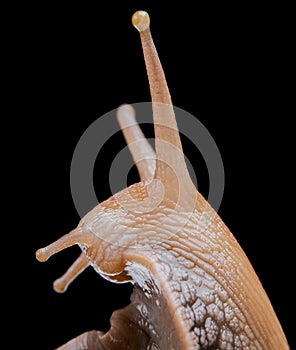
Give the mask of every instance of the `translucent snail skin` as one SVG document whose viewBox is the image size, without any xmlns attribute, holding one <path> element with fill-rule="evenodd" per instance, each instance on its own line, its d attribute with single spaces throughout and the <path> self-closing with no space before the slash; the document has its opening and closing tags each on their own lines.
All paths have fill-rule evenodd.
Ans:
<svg viewBox="0 0 296 350">
<path fill-rule="evenodd" d="M 138 170 L 141 181 L 125 189 L 99 204 L 84 217 L 75 229 L 55 242 L 37 251 L 36 256 L 39 261 L 45 261 L 54 254 L 77 243 L 82 249 L 81 254 L 65 274 L 54 282 L 54 289 L 63 293 L 77 275 L 90 265 L 102 276 L 116 283 L 130 282 L 135 286 L 128 307 L 114 312 L 111 318 L 111 327 L 107 333 L 94 330 L 82 334 L 59 348 L 65 350 L 97 349 L 102 350 L 142 349 L 181 350 L 216 349 L 282 350 L 289 349 L 286 338 L 268 297 L 246 255 L 232 234 L 215 211 L 197 190 L 190 177 L 186 165 L 170 95 L 163 70 L 151 36 L 149 15 L 143 11 L 138 11 L 131 18 L 140 35 L 151 93 L 155 138 L 155 152 L 144 136 L 135 120 L 135 112 L 131 106 L 123 105 L 118 108 L 117 118 Z"/>
</svg>

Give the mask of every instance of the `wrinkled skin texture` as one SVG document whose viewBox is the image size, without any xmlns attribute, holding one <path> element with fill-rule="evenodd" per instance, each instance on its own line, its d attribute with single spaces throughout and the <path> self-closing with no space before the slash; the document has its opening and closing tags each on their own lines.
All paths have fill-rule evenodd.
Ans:
<svg viewBox="0 0 296 350">
<path fill-rule="evenodd" d="M 37 251 L 36 256 L 42 262 L 52 255 L 76 243 L 83 249 L 81 255 L 65 275 L 55 282 L 55 290 L 64 291 L 72 280 L 85 268 L 90 265 L 101 275 L 113 282 L 130 282 L 135 284 L 130 305 L 113 313 L 110 330 L 106 333 L 95 331 L 86 332 L 59 348 L 64 350 L 101 349 L 107 350 L 128 349 L 196 350 L 201 349 L 266 349 L 270 350 L 289 349 L 284 335 L 271 304 L 251 264 L 236 240 L 219 216 L 196 189 L 189 176 L 185 162 L 169 93 L 161 66 L 150 34 L 147 13 L 135 13 L 133 21 L 140 33 L 152 97 L 156 153 L 152 150 L 135 121 L 133 109 L 129 106 L 121 106 L 118 111 L 118 119 L 139 172 L 141 181 L 118 193 L 97 206 L 82 219 L 76 229 L 50 245 Z"/>
<path fill-rule="evenodd" d="M 86 216 L 80 223 L 81 227 L 95 233 L 99 224 L 103 240 L 95 240 L 85 251 L 92 264 L 97 266 L 106 279 L 110 273 L 118 275 L 108 277 L 115 280 L 122 276 L 131 277 L 135 287 L 130 306 L 115 312 L 111 320 L 112 328 L 107 334 L 103 335 L 91 333 L 87 335 L 88 342 L 98 342 L 107 349 L 146 349 L 149 343 L 162 349 L 170 349 L 173 343 L 175 349 L 245 349 L 249 348 L 260 349 L 272 349 L 273 343 L 260 340 L 260 333 L 267 332 L 263 325 L 266 317 L 266 309 L 270 309 L 271 317 L 273 310 L 263 289 L 247 258 L 230 232 L 217 214 L 206 202 L 201 195 L 197 195 L 197 203 L 193 213 L 189 213 L 184 227 L 185 209 L 177 211 L 169 207 L 169 202 L 159 205 L 156 210 L 140 215 L 121 209 L 129 204 L 124 202 L 127 192 L 140 193 L 137 203 L 140 211 L 140 203 L 146 198 L 138 187 L 144 188 L 145 184 L 137 184 L 101 204 Z M 115 233 L 111 242 L 102 233 L 102 228 L 107 228 Z M 259 321 L 254 328 L 254 313 Z M 161 224 L 165 216 L 167 225 Z M 171 219 L 167 220 L 169 214 Z"/>
</svg>

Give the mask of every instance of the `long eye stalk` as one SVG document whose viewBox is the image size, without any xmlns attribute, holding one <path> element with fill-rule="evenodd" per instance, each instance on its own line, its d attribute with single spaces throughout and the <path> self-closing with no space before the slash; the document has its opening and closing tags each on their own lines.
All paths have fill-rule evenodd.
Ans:
<svg viewBox="0 0 296 350">
<path fill-rule="evenodd" d="M 150 19 L 148 13 L 144 11 L 137 11 L 132 18 L 132 22 L 139 32 L 143 50 L 144 57 L 149 83 L 152 103 L 155 137 L 156 158 L 157 158 L 155 178 L 160 179 L 164 185 L 168 184 L 175 175 L 178 179 L 178 187 L 188 186 L 191 182 L 185 161 L 174 111 L 170 94 L 162 66 L 150 32 Z"/>
</svg>

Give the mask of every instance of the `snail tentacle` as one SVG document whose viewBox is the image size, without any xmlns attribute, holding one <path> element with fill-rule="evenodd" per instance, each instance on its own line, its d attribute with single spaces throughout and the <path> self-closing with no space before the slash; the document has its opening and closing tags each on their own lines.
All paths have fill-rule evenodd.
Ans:
<svg viewBox="0 0 296 350">
<path fill-rule="evenodd" d="M 38 249 L 36 252 L 36 258 L 41 262 L 45 261 L 53 255 L 63 250 L 76 244 L 88 245 L 92 243 L 94 239 L 94 235 L 92 232 L 81 229 L 83 228 L 78 227 L 51 244 L 43 248 Z"/>
<path fill-rule="evenodd" d="M 150 22 L 149 15 L 143 11 L 137 11 L 132 18 L 132 22 L 139 32 L 146 66 L 152 102 L 153 117 L 154 123 L 156 156 L 157 160 L 156 165 L 155 179 L 160 179 L 165 187 L 170 187 L 175 177 L 179 178 L 177 186 L 181 188 L 186 187 L 192 191 L 194 187 L 191 181 L 184 157 L 173 106 L 170 93 L 167 84 L 164 72 L 153 41 L 149 26 Z"/>
<path fill-rule="evenodd" d="M 53 284 L 54 290 L 60 293 L 62 293 L 66 291 L 68 287 L 80 273 L 81 273 L 91 264 L 83 251 L 80 255 L 68 269 L 61 277 L 55 280 Z"/>
<path fill-rule="evenodd" d="M 155 172 L 155 166 L 156 158 L 155 153 L 152 147 L 144 135 L 135 118 L 135 113 L 134 108 L 130 105 L 125 104 L 119 107 L 117 111 L 117 117 L 119 124 L 124 136 L 134 161 L 139 173 L 141 181 L 152 180 L 154 176 Z"/>
</svg>

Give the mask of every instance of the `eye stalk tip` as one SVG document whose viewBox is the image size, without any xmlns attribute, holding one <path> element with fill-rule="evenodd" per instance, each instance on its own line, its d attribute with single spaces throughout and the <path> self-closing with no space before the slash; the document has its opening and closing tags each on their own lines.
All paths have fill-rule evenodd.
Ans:
<svg viewBox="0 0 296 350">
<path fill-rule="evenodd" d="M 123 115 L 121 114 L 126 115 L 127 113 L 130 117 L 131 116 L 135 117 L 135 111 L 132 105 L 128 104 L 123 104 L 118 107 L 117 112 L 118 115 Z"/>
<path fill-rule="evenodd" d="M 149 28 L 150 23 L 150 19 L 149 14 L 145 11 L 136 11 L 132 17 L 132 22 L 136 29 L 140 32 L 144 31 Z"/>
<path fill-rule="evenodd" d="M 56 280 L 55 280 L 53 284 L 53 287 L 56 292 L 60 293 L 64 293 L 66 291 L 67 287 L 67 286 L 61 278 L 60 278 Z"/>
<path fill-rule="evenodd" d="M 40 248 L 42 249 L 38 249 L 35 254 L 36 257 L 38 261 L 43 262 L 44 262 L 48 259 L 48 255 L 46 253 L 46 249 L 44 248 Z"/>
</svg>

